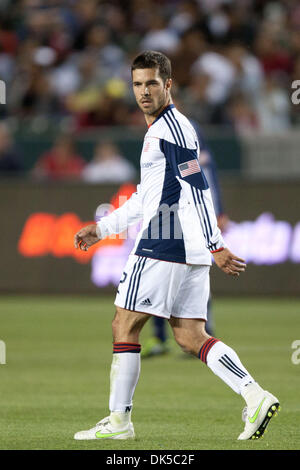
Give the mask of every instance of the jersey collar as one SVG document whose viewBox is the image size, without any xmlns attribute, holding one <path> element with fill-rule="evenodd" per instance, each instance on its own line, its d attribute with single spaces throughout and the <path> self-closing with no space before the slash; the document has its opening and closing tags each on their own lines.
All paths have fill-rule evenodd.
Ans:
<svg viewBox="0 0 300 470">
<path fill-rule="evenodd" d="M 153 122 L 153 123 L 148 125 L 148 129 L 155 123 L 167 112 L 171 109 L 175 107 L 175 105 L 173 104 L 169 104 L 171 105 L 166 106 Z"/>
</svg>

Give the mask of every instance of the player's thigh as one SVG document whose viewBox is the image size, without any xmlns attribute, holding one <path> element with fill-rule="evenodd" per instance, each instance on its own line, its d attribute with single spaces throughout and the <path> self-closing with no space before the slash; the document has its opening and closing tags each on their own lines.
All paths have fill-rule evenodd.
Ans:
<svg viewBox="0 0 300 470">
<path fill-rule="evenodd" d="M 113 338 L 114 342 L 134 342 L 138 341 L 140 333 L 143 327 L 150 317 L 148 314 L 133 311 L 122 308 L 117 306 L 115 315 L 113 320 L 112 325 Z"/>
<path fill-rule="evenodd" d="M 206 333 L 205 326 L 207 318 L 207 307 L 209 296 L 209 266 L 188 266 L 188 270 L 177 294 L 173 307 L 170 322 L 173 332 L 176 341 L 184 350 L 197 355 L 202 345 L 210 336 Z"/>
<path fill-rule="evenodd" d="M 134 255 L 131 255 L 129 258 L 120 281 L 115 301 L 115 305 L 127 310 L 151 314 L 165 318 L 170 318 L 173 304 L 182 281 L 182 278 L 188 266 Z"/>
<path fill-rule="evenodd" d="M 179 288 L 174 302 L 172 308 L 172 317 L 178 318 L 207 320 L 207 307 L 210 294 L 210 266 L 206 265 L 191 265 L 186 267 L 188 268 Z"/>
</svg>

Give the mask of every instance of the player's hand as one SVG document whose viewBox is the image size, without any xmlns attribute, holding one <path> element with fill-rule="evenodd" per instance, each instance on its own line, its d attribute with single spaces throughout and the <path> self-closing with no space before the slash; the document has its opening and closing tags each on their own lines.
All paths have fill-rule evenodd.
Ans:
<svg viewBox="0 0 300 470">
<path fill-rule="evenodd" d="M 243 272 L 245 271 L 247 265 L 244 260 L 231 253 L 229 249 L 225 248 L 223 250 L 215 253 L 213 255 L 215 261 L 217 266 L 224 272 L 229 275 L 235 276 L 239 276 Z"/>
<path fill-rule="evenodd" d="M 83 228 L 75 234 L 74 239 L 74 245 L 76 249 L 80 248 L 83 251 L 87 251 L 89 247 L 96 243 L 101 239 L 98 235 L 96 230 L 97 226 L 96 224 L 92 224 L 87 226 Z M 99 227 L 98 229 L 98 234 L 99 232 Z"/>
</svg>

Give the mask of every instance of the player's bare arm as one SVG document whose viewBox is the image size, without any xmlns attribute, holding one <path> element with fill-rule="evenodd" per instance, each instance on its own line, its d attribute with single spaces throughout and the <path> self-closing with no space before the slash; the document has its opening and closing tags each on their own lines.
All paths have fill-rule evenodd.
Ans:
<svg viewBox="0 0 300 470">
<path fill-rule="evenodd" d="M 242 259 L 232 253 L 228 248 L 224 248 L 224 249 L 213 254 L 216 265 L 224 272 L 229 275 L 235 276 L 239 276 L 243 272 L 245 271 L 246 267 L 246 262 Z"/>
<path fill-rule="evenodd" d="M 87 251 L 89 247 L 101 240 L 101 236 L 100 231 L 96 224 L 91 224 L 85 227 L 84 227 L 75 234 L 74 239 L 74 245 L 76 249 L 80 248 L 83 251 Z"/>
</svg>

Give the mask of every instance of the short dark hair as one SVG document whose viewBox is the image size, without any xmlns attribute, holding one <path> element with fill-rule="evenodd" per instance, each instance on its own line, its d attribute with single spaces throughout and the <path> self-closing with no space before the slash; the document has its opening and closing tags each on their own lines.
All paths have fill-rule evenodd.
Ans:
<svg viewBox="0 0 300 470">
<path fill-rule="evenodd" d="M 167 56 L 160 52 L 154 51 L 145 51 L 140 54 L 133 60 L 131 68 L 131 72 L 134 70 L 139 69 L 154 68 L 158 68 L 160 77 L 162 78 L 164 82 L 171 77 L 171 63 Z"/>
</svg>

